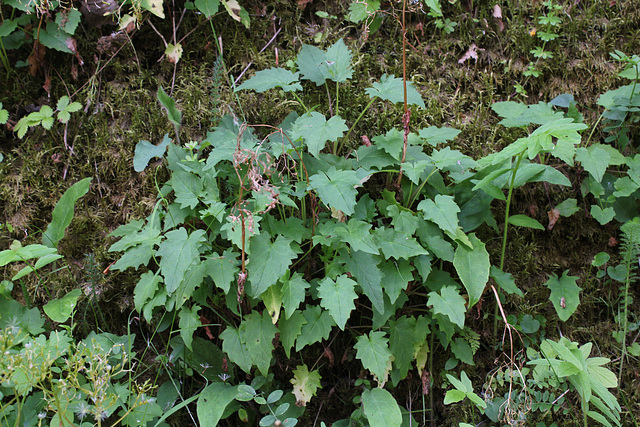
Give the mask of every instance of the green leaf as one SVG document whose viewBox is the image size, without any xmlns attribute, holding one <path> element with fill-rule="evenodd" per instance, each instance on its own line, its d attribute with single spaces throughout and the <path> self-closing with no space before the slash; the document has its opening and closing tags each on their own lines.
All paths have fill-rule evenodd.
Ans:
<svg viewBox="0 0 640 427">
<path fill-rule="evenodd" d="M 446 196 L 438 194 L 434 200 L 428 199 L 423 200 L 418 204 L 417 209 L 422 211 L 424 219 L 434 222 L 443 230 L 455 234 L 458 227 L 458 219 L 457 215 L 460 211 L 460 209 L 452 196 Z"/>
<path fill-rule="evenodd" d="M 613 207 L 608 207 L 604 209 L 596 205 L 592 205 L 590 209 L 590 214 L 602 225 L 609 223 L 615 216 L 615 211 Z"/>
<path fill-rule="evenodd" d="M 302 330 L 302 326 L 307 322 L 301 311 L 296 309 L 290 316 L 279 320 L 278 326 L 280 333 L 280 341 L 287 357 L 290 358 L 290 351 Z"/>
<path fill-rule="evenodd" d="M 354 290 L 356 282 L 343 275 L 337 277 L 335 283 L 331 278 L 327 277 L 320 281 L 318 288 L 318 295 L 322 301 L 322 307 L 329 311 L 339 328 L 343 330 L 351 313 L 355 308 L 353 301 L 358 297 Z"/>
<path fill-rule="evenodd" d="M 147 166 L 150 160 L 155 157 L 162 158 L 169 144 L 172 140 L 165 134 L 162 142 L 157 145 L 154 145 L 148 141 L 144 140 L 141 140 L 136 144 L 133 162 L 135 172 L 142 172 Z"/>
<path fill-rule="evenodd" d="M 361 251 L 352 251 L 345 261 L 345 266 L 352 275 L 363 290 L 364 294 L 368 297 L 376 311 L 383 314 L 385 311 L 382 284 L 382 274 L 377 265 L 379 261 L 375 256 Z"/>
<path fill-rule="evenodd" d="M 325 83 L 327 79 L 337 82 L 344 82 L 352 76 L 353 71 L 351 67 L 351 53 L 344 43 L 343 39 L 340 39 L 325 52 L 314 46 L 303 45 L 298 55 L 297 64 L 303 79 L 311 80 L 319 86 Z"/>
<path fill-rule="evenodd" d="M 544 226 L 536 220 L 525 215 L 513 215 L 508 218 L 508 223 L 513 225 L 541 230 L 545 230 Z"/>
<path fill-rule="evenodd" d="M 220 0 L 195 0 L 194 4 L 199 11 L 207 18 L 208 18 L 216 14 L 219 8 Z M 215 425 L 215 423 L 212 424 Z"/>
<path fill-rule="evenodd" d="M 254 311 L 245 317 L 239 329 L 243 340 L 250 355 L 252 362 L 259 370 L 263 376 L 267 376 L 272 356 L 273 346 L 273 340 L 278 332 L 277 328 L 273 325 L 271 318 L 265 309 L 262 315 Z"/>
<path fill-rule="evenodd" d="M 374 233 L 375 239 L 377 244 L 381 249 L 386 258 L 405 259 L 409 260 L 412 257 L 419 255 L 428 255 L 429 252 L 416 241 L 416 239 L 404 233 L 397 231 L 391 227 L 385 228 L 376 228 Z"/>
<path fill-rule="evenodd" d="M 364 90 L 372 99 L 377 97 L 381 99 L 390 101 L 395 104 L 396 103 L 404 103 L 404 93 L 403 80 L 393 75 L 384 74 L 378 82 L 373 83 L 372 87 Z M 425 108 L 425 104 L 419 92 L 414 87 L 412 82 L 407 81 L 407 102 L 421 107 L 421 108 Z"/>
<path fill-rule="evenodd" d="M 141 311 L 144 304 L 154 296 L 159 287 L 159 284 L 163 282 L 162 276 L 157 273 L 154 274 L 151 270 L 141 275 L 140 279 L 136 285 L 134 291 L 134 305 L 137 311 Z"/>
<path fill-rule="evenodd" d="M 235 88 L 235 91 L 250 89 L 254 90 L 259 93 L 278 87 L 282 88 L 286 92 L 302 90 L 302 87 L 299 82 L 299 73 L 293 73 L 289 70 L 282 68 L 278 68 L 272 67 L 271 69 L 258 71 L 254 76 L 244 82 L 239 86 Z"/>
<path fill-rule="evenodd" d="M 324 148 L 327 141 L 334 141 L 343 136 L 348 129 L 344 120 L 338 116 L 333 116 L 327 121 L 324 115 L 317 112 L 312 112 L 299 117 L 294 123 L 291 132 L 293 141 L 303 137 L 309 151 L 314 157 L 318 157 L 320 151 Z"/>
<path fill-rule="evenodd" d="M 163 9 L 163 4 L 162 0 L 141 0 L 140 4 L 142 8 L 150 12 L 163 20 L 165 17 Z"/>
<path fill-rule="evenodd" d="M 525 296 L 517 286 L 511 274 L 502 271 L 498 268 L 492 265 L 490 269 L 490 274 L 492 278 L 494 278 L 500 289 L 504 290 L 507 294 L 515 294 L 521 297 Z"/>
<path fill-rule="evenodd" d="M 393 356 L 388 347 L 388 340 L 385 336 L 385 333 L 380 331 L 371 331 L 368 336 L 362 335 L 357 337 L 357 342 L 353 348 L 357 350 L 356 357 L 362 361 L 364 368 L 372 372 L 379 384 L 384 384 L 391 367 L 391 363 Z"/>
<path fill-rule="evenodd" d="M 557 275 L 553 274 L 545 284 L 551 291 L 549 299 L 552 303 L 561 321 L 567 321 L 577 308 L 579 304 L 579 295 L 581 288 L 576 284 L 578 277 L 568 276 L 568 270 L 565 270 L 559 279 Z"/>
<path fill-rule="evenodd" d="M 422 138 L 430 145 L 435 147 L 439 144 L 447 142 L 452 140 L 461 132 L 460 130 L 447 127 L 443 127 L 439 128 L 435 126 L 430 126 L 429 128 L 421 129 L 418 134 Z"/>
<path fill-rule="evenodd" d="M 92 178 L 86 178 L 70 186 L 62 196 L 54 208 L 52 215 L 52 220 L 43 234 L 42 239 L 43 244 L 49 247 L 53 248 L 57 247 L 59 241 L 64 237 L 66 228 L 69 226 L 73 218 L 75 205 L 78 199 L 82 197 L 88 192 Z"/>
<path fill-rule="evenodd" d="M 394 356 L 393 364 L 395 369 L 391 373 L 391 377 L 395 386 L 400 380 L 405 378 L 417 353 L 421 351 L 423 345 L 426 341 L 427 334 L 430 332 L 427 318 L 423 316 L 418 318 L 402 316 L 397 320 L 389 320 L 389 346 L 390 350 Z M 396 371 L 399 371 L 396 378 Z M 427 345 L 426 351 L 429 350 Z"/>
<path fill-rule="evenodd" d="M 187 348 L 192 351 L 193 334 L 198 327 L 202 326 L 198 312 L 202 307 L 195 305 L 190 309 L 184 306 L 180 309 L 179 316 L 179 321 L 180 335 Z"/>
<path fill-rule="evenodd" d="M 407 261 L 394 261 L 384 261 L 382 264 L 382 269 L 384 276 L 384 289 L 389 298 L 391 303 L 394 304 L 403 290 L 407 288 L 409 282 L 413 280 L 413 274 L 414 268 L 412 264 Z"/>
<path fill-rule="evenodd" d="M 554 208 L 559 212 L 559 214 L 564 217 L 568 217 L 572 215 L 577 212 L 580 208 L 577 207 L 577 200 L 573 198 L 570 198 L 565 200 Z"/>
<path fill-rule="evenodd" d="M 274 242 L 271 242 L 271 238 L 267 232 L 263 231 L 260 235 L 252 237 L 249 244 L 250 245 L 251 253 L 247 266 L 249 282 L 249 287 L 247 291 L 251 297 L 257 298 L 268 288 L 274 284 L 287 272 L 290 265 L 297 254 L 291 247 L 292 240 L 279 235 Z"/>
<path fill-rule="evenodd" d="M 167 113 L 169 119 L 176 128 L 180 127 L 181 123 L 181 112 L 176 107 L 175 101 L 167 94 L 161 86 L 158 86 L 157 97 L 161 104 L 165 109 Z"/>
<path fill-rule="evenodd" d="M 238 394 L 238 388 L 221 382 L 211 382 L 200 394 L 197 403 L 197 414 L 200 425 L 205 425 L 216 426 L 223 417 L 224 412 L 228 405 L 234 401 Z"/>
<path fill-rule="evenodd" d="M 323 339 L 328 339 L 331 329 L 335 324 L 329 312 L 324 310 L 320 307 L 307 305 L 303 313 L 304 318 L 306 322 L 302 327 L 301 334 L 296 341 L 296 351 L 300 351 L 305 347 L 320 341 Z"/>
<path fill-rule="evenodd" d="M 239 254 L 232 251 L 232 249 L 228 249 L 220 256 L 214 251 L 205 261 L 207 275 L 213 279 L 215 285 L 226 293 L 230 291 L 231 284 L 235 279 L 239 269 L 238 268 L 240 261 L 238 260 Z"/>
<path fill-rule="evenodd" d="M 60 323 L 66 322 L 71 316 L 79 298 L 82 292 L 80 289 L 75 289 L 68 293 L 63 297 L 49 302 L 43 306 L 43 310 L 48 317 L 54 321 Z"/>
<path fill-rule="evenodd" d="M 610 157 L 608 152 L 600 147 L 593 147 L 586 148 L 577 148 L 575 157 L 577 161 L 581 162 L 583 168 L 592 175 L 597 182 L 601 182 L 605 172 L 610 163 Z"/>
<path fill-rule="evenodd" d="M 160 244 L 156 254 L 161 257 L 160 264 L 165 281 L 167 293 L 170 295 L 176 290 L 184 278 L 185 274 L 192 264 L 200 261 L 198 246 L 205 240 L 205 230 L 197 230 L 188 235 L 185 228 L 181 227 L 180 229 L 171 231 L 165 234 L 166 239 Z"/>
<path fill-rule="evenodd" d="M 470 234 L 469 238 L 473 246 L 473 250 L 464 245 L 458 244 L 454 256 L 453 264 L 469 296 L 469 303 L 468 308 L 470 308 L 478 302 L 483 293 L 489 277 L 490 265 L 491 267 L 489 256 L 484 243 L 477 238 L 475 234 Z"/>
<path fill-rule="evenodd" d="M 322 171 L 310 177 L 310 187 L 316 191 L 321 199 L 327 206 L 341 211 L 347 216 L 353 214 L 356 203 L 356 199 L 357 191 L 355 187 L 360 185 L 360 180 L 356 172 L 351 170 L 338 170 L 332 165 L 326 172 Z"/>
<path fill-rule="evenodd" d="M 290 381 L 293 386 L 293 392 L 297 400 L 296 404 L 300 406 L 304 406 L 316 395 L 318 388 L 322 388 L 320 381 L 322 380 L 318 370 L 310 372 L 305 364 L 304 364 L 297 367 L 293 372 L 294 376 Z"/>
<path fill-rule="evenodd" d="M 471 365 L 475 365 L 473 358 L 473 352 L 470 345 L 465 339 L 459 337 L 454 340 L 451 344 L 451 350 L 456 358 L 465 363 Z"/>
<path fill-rule="evenodd" d="M 365 390 L 362 395 L 362 399 L 363 411 L 371 427 L 382 427 L 399 426 L 403 424 L 401 410 L 392 395 L 386 390 L 380 388 L 376 388 L 371 390 Z"/>
<path fill-rule="evenodd" d="M 376 0 L 366 0 L 359 2 L 352 2 L 349 6 L 349 19 L 351 22 L 358 23 L 366 19 L 376 13 L 380 8 L 380 1 Z"/>
<path fill-rule="evenodd" d="M 352 53 L 341 38 L 326 50 L 326 60 L 322 67 L 326 67 L 327 78 L 338 83 L 342 83 L 352 77 L 353 71 L 351 64 Z"/>
<path fill-rule="evenodd" d="M 72 46 L 73 38 L 67 33 L 59 28 L 57 24 L 53 22 L 47 22 L 46 27 L 39 30 L 39 42 L 46 47 L 57 50 L 61 52 L 72 54 L 74 53 L 69 46 Z"/>
<path fill-rule="evenodd" d="M 466 311 L 465 306 L 465 300 L 453 286 L 446 285 L 441 288 L 440 293 L 435 292 L 430 292 L 428 295 L 429 298 L 427 304 L 429 306 L 433 306 L 434 312 L 447 316 L 450 320 L 461 328 L 464 328 L 464 324 Z"/>
<path fill-rule="evenodd" d="M 306 291 L 311 285 L 304 279 L 302 274 L 296 272 L 290 279 L 288 278 L 282 281 L 282 300 L 285 312 L 285 318 L 290 318 L 293 313 L 298 309 L 300 305 L 305 299 Z"/>
</svg>

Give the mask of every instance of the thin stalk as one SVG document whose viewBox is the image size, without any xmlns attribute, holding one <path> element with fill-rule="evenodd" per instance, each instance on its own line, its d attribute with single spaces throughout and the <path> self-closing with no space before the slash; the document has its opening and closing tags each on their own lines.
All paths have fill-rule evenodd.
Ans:
<svg viewBox="0 0 640 427">
<path fill-rule="evenodd" d="M 307 113 L 310 111 L 306 106 L 299 96 L 297 95 L 295 91 L 293 91 L 291 92 L 296 99 L 304 109 L 306 114 Z"/>
<path fill-rule="evenodd" d="M 519 166 L 524 155 L 524 151 L 518 155 L 516 164 L 514 168 L 509 186 L 505 211 L 505 223 L 503 233 L 503 237 L 500 261 L 500 270 L 503 271 L 506 251 L 508 232 L 508 223 L 510 211 L 510 206 L 516 177 Z M 499 298 L 495 308 L 494 315 L 494 339 L 497 339 L 498 321 Z M 499 285 L 496 283 L 497 289 L 499 289 Z"/>
<path fill-rule="evenodd" d="M 618 383 L 620 383 L 623 369 L 624 361 L 626 354 L 626 337 L 628 330 L 628 306 L 629 290 L 631 278 L 631 256 L 626 256 L 625 258 L 626 267 L 626 272 L 624 300 L 624 309 L 622 331 L 623 332 L 622 343 L 621 355 L 619 371 L 618 379 Z"/>
<path fill-rule="evenodd" d="M 355 127 L 363 117 L 375 100 L 375 98 L 373 98 L 365 107 L 362 111 L 345 136 L 346 137 L 343 137 L 339 147 L 337 147 L 341 150 L 343 146 L 345 141 L 347 141 L 350 135 L 354 129 Z M 334 153 L 336 153 L 335 146 L 334 148 Z"/>
</svg>

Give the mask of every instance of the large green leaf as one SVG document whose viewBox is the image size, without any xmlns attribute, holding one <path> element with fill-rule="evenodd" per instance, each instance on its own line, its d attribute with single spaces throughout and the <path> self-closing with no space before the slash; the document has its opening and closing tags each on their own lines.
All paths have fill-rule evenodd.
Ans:
<svg viewBox="0 0 640 427">
<path fill-rule="evenodd" d="M 249 295 L 255 298 L 259 297 L 264 291 L 274 284 L 287 272 L 292 260 L 296 257 L 296 253 L 291 247 L 292 240 L 279 235 L 274 242 L 271 242 L 271 238 L 267 232 L 263 231 L 260 235 L 252 237 L 250 241 L 250 245 L 251 253 L 247 267 L 249 280 L 249 286 L 248 291 Z"/>
<path fill-rule="evenodd" d="M 403 80 L 393 75 L 384 74 L 378 82 L 373 83 L 372 87 L 364 90 L 372 98 L 379 98 L 390 101 L 394 104 L 404 102 L 404 93 Z M 411 82 L 407 80 L 407 102 L 425 108 L 424 102 L 420 94 L 415 88 Z"/>
<path fill-rule="evenodd" d="M 278 323 L 278 327 L 280 332 L 280 341 L 287 357 L 290 358 L 290 351 L 302 330 L 302 326 L 307 322 L 305 318 L 300 310 L 295 310 L 289 317 L 281 318 Z"/>
<path fill-rule="evenodd" d="M 180 229 L 171 231 L 165 234 L 166 238 L 159 246 L 156 254 L 161 257 L 160 264 L 165 281 L 167 293 L 172 294 L 178 287 L 184 278 L 186 272 L 192 264 L 199 261 L 199 254 L 198 247 L 205 239 L 205 230 L 197 230 L 188 235 L 185 228 L 181 227 Z"/>
<path fill-rule="evenodd" d="M 273 325 L 272 320 L 266 309 L 262 314 L 254 311 L 245 317 L 239 329 L 244 343 L 251 357 L 253 365 L 257 366 L 263 376 L 267 376 L 272 356 L 273 346 L 273 340 L 278 332 L 277 328 Z"/>
<path fill-rule="evenodd" d="M 385 309 L 382 285 L 382 281 L 383 275 L 377 266 L 379 261 L 375 256 L 361 251 L 352 251 L 345 260 L 346 268 L 350 272 L 362 289 L 364 293 L 372 303 L 375 310 L 380 313 L 384 313 Z"/>
<path fill-rule="evenodd" d="M 300 305 L 305 299 L 306 291 L 311 285 L 304 279 L 302 274 L 295 272 L 291 278 L 283 279 L 282 282 L 282 301 L 285 312 L 285 318 L 290 318 L 293 313 L 298 309 Z"/>
<path fill-rule="evenodd" d="M 409 260 L 409 258 L 420 255 L 428 255 L 429 252 L 417 242 L 415 238 L 405 233 L 400 232 L 390 227 L 382 228 L 382 227 L 375 230 L 375 239 L 377 244 L 381 249 L 386 258 L 404 259 Z"/>
<path fill-rule="evenodd" d="M 80 289 L 75 289 L 68 293 L 63 297 L 58 299 L 52 300 L 43 306 L 43 309 L 46 315 L 55 322 L 62 323 L 69 319 L 71 316 L 79 298 L 82 292 Z"/>
<path fill-rule="evenodd" d="M 380 388 L 376 388 L 371 390 L 365 390 L 362 395 L 362 399 L 363 411 L 371 427 L 385 427 L 398 426 L 402 425 L 402 413 L 397 403 L 391 394 L 386 390 Z"/>
<path fill-rule="evenodd" d="M 430 127 L 422 129 L 418 133 L 420 137 L 424 139 L 428 144 L 433 146 L 453 140 L 461 131 L 460 130 L 447 127 L 443 127 L 439 128 L 435 126 L 430 126 Z"/>
<path fill-rule="evenodd" d="M 353 348 L 357 350 L 356 357 L 362 361 L 364 368 L 372 372 L 380 384 L 385 384 L 387 375 L 391 368 L 391 363 L 393 356 L 388 347 L 388 340 L 385 336 L 385 333 L 380 331 L 372 331 L 367 335 L 361 335 L 357 337 L 357 342 Z"/>
<path fill-rule="evenodd" d="M 488 281 L 490 268 L 491 266 L 489 256 L 484 243 L 477 238 L 474 234 L 469 234 L 469 239 L 473 245 L 473 249 L 469 249 L 466 245 L 459 244 L 455 252 L 453 263 L 456 270 L 469 296 L 469 303 L 468 307 L 470 308 L 478 302 Z"/>
<path fill-rule="evenodd" d="M 324 310 L 320 307 L 307 305 L 303 313 L 304 318 L 306 322 L 302 327 L 300 335 L 296 341 L 296 351 L 299 351 L 308 345 L 310 345 L 320 341 L 323 339 L 328 339 L 331 329 L 336 324 L 328 311 Z"/>
<path fill-rule="evenodd" d="M 278 87 L 282 88 L 286 92 L 302 90 L 302 87 L 299 82 L 299 73 L 293 73 L 289 70 L 282 68 L 276 68 L 274 67 L 267 70 L 258 71 L 255 75 L 236 88 L 235 91 L 246 89 L 252 89 L 259 93 Z"/>
<path fill-rule="evenodd" d="M 314 111 L 299 117 L 294 123 L 291 132 L 293 141 L 299 138 L 303 138 L 311 154 L 316 157 L 324 147 L 327 141 L 334 141 L 343 136 L 348 129 L 345 120 L 338 116 L 333 116 L 328 120 L 320 113 Z"/>
<path fill-rule="evenodd" d="M 326 171 L 322 171 L 310 177 L 310 187 L 316 191 L 321 199 L 327 206 L 341 211 L 346 215 L 350 215 L 354 213 L 357 191 L 355 187 L 360 185 L 360 180 L 357 175 L 356 171 L 348 170 L 338 170 L 333 166 Z"/>
<path fill-rule="evenodd" d="M 58 242 L 64 237 L 66 228 L 70 225 L 74 215 L 75 205 L 78 199 L 82 197 L 88 192 L 92 178 L 85 178 L 68 188 L 57 203 L 52 214 L 52 220 L 43 234 L 42 241 L 44 245 L 53 248 L 57 247 Z"/>
<path fill-rule="evenodd" d="M 568 270 L 563 272 L 562 276 L 559 279 L 557 275 L 553 274 L 545 284 L 551 291 L 549 299 L 552 302 L 560 320 L 565 321 L 575 312 L 579 304 L 579 295 L 581 288 L 576 284 L 578 277 L 568 276 Z"/>
<path fill-rule="evenodd" d="M 351 52 L 344 42 L 342 38 L 341 38 L 326 50 L 326 62 L 322 66 L 326 66 L 326 70 L 327 78 L 335 82 L 340 83 L 346 82 L 346 80 L 352 77 L 353 71 L 351 64 Z"/>
<path fill-rule="evenodd" d="M 413 275 L 414 267 L 410 262 L 402 260 L 397 261 L 389 260 L 382 263 L 382 271 L 384 275 L 383 284 L 384 282 L 384 289 L 392 304 L 396 302 L 402 291 L 406 289 L 409 282 L 413 280 Z"/>
<path fill-rule="evenodd" d="M 211 382 L 200 394 L 197 403 L 197 414 L 200 425 L 216 426 L 223 416 L 224 411 L 230 403 L 234 401 L 238 394 L 238 388 L 221 382 Z"/>
<path fill-rule="evenodd" d="M 321 280 L 318 286 L 318 295 L 322 301 L 322 307 L 328 310 L 331 315 L 340 329 L 344 330 L 346 323 L 349 318 L 351 313 L 355 308 L 353 301 L 358 297 L 354 290 L 356 282 L 343 275 L 339 275 L 335 281 L 328 277 Z"/>
<path fill-rule="evenodd" d="M 585 148 L 581 147 L 576 150 L 576 160 L 580 162 L 583 168 L 592 175 L 597 182 L 601 182 L 605 172 L 610 163 L 610 157 L 607 151 L 598 147 L 593 147 Z"/>
<path fill-rule="evenodd" d="M 215 285 L 226 293 L 229 292 L 231 285 L 239 271 L 238 267 L 241 262 L 238 260 L 239 254 L 230 249 L 228 249 L 220 256 L 215 252 L 208 256 L 204 263 L 206 267 L 206 274 L 213 279 Z"/>
<path fill-rule="evenodd" d="M 446 285 L 441 288 L 440 293 L 434 291 L 429 293 L 427 305 L 433 306 L 434 312 L 447 316 L 450 320 L 461 328 L 464 327 L 465 316 L 466 312 L 465 305 L 465 300 L 453 286 Z"/>
<path fill-rule="evenodd" d="M 458 227 L 458 219 L 457 215 L 460 211 L 460 209 L 452 196 L 448 196 L 437 194 L 434 200 L 426 199 L 422 201 L 418 204 L 418 210 L 423 211 L 424 219 L 434 222 L 443 230 L 455 234 Z"/>
<path fill-rule="evenodd" d="M 319 86 L 325 83 L 327 79 L 337 82 L 343 82 L 352 76 L 353 71 L 351 67 L 351 53 L 344 43 L 343 39 L 340 39 L 325 52 L 314 46 L 307 45 L 303 45 L 298 55 L 297 64 L 303 79 L 311 80 Z"/>
<path fill-rule="evenodd" d="M 418 351 L 426 341 L 427 334 L 429 333 L 429 321 L 425 316 L 417 318 L 403 316 L 398 319 L 389 321 L 389 347 L 394 356 L 393 364 L 395 369 L 391 373 L 391 378 L 394 384 L 405 378 Z"/>
</svg>

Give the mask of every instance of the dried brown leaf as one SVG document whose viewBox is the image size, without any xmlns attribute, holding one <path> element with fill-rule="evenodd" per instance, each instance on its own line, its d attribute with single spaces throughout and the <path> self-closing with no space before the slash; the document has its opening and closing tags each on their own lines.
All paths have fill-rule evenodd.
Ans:
<svg viewBox="0 0 640 427">
<path fill-rule="evenodd" d="M 548 214 L 549 222 L 548 226 L 548 230 L 552 230 L 557 221 L 560 217 L 560 212 L 558 209 L 554 208 L 547 212 L 549 213 Z"/>
</svg>

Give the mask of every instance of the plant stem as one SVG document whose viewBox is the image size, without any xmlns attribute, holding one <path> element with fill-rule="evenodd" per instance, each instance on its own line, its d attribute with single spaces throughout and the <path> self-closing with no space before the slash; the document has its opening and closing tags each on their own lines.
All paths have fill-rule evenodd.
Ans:
<svg viewBox="0 0 640 427">
<path fill-rule="evenodd" d="M 375 98 L 373 98 L 365 107 L 360 114 L 356 120 L 350 128 L 347 133 L 342 139 L 338 149 L 341 150 L 343 146 L 345 141 L 347 141 L 350 135 L 354 129 L 355 127 L 363 117 L 375 100 Z M 337 154 L 336 147 L 334 142 L 334 154 Z"/>
</svg>

